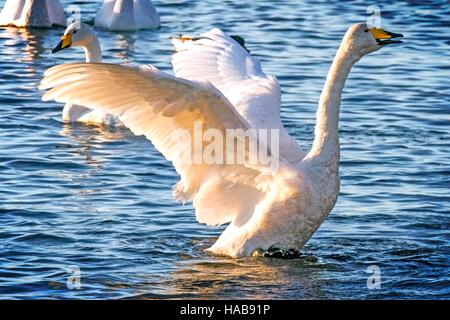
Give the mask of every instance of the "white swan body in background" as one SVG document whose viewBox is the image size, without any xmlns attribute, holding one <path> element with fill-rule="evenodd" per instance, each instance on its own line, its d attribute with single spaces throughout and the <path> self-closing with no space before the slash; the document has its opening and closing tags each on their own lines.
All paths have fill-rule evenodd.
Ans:
<svg viewBox="0 0 450 320">
<path fill-rule="evenodd" d="M 95 18 L 95 26 L 101 28 L 118 31 L 129 31 L 143 29 L 151 29 L 158 28 L 160 24 L 160 18 L 156 10 L 150 0 L 105 0 Z"/>
<path fill-rule="evenodd" d="M 86 62 L 102 62 L 102 55 L 99 40 L 91 27 L 81 22 L 74 22 L 67 27 L 59 43 L 51 52 L 54 53 L 72 47 L 81 47 L 85 50 Z M 66 103 L 62 113 L 62 117 L 63 121 L 72 122 L 81 122 L 93 124 L 101 124 L 113 126 L 117 126 L 121 124 L 117 117 L 115 117 L 100 110 L 93 110 L 83 106 L 70 103 Z"/>
<path fill-rule="evenodd" d="M 282 249 L 300 249 L 330 213 L 337 199 L 340 185 L 338 172 L 340 155 L 338 125 L 341 94 L 347 77 L 354 63 L 367 54 L 395 41 L 389 39 L 401 36 L 378 29 L 370 29 L 363 23 L 353 26 L 347 31 L 333 62 L 320 98 L 313 146 L 309 152 L 303 152 L 283 129 L 279 116 L 280 108 L 280 89 L 275 77 L 264 75 L 257 60 L 232 39 L 216 28 L 174 55 L 173 63 L 177 78 L 150 66 L 135 67 L 105 64 L 69 64 L 56 66 L 46 72 L 40 88 L 49 90 L 42 99 L 80 104 L 116 115 L 137 135 L 144 134 L 165 157 L 172 162 L 181 179 L 174 188 L 174 195 L 179 202 L 192 201 L 196 211 L 197 221 L 211 225 L 230 223 L 209 251 L 214 253 L 237 257 L 252 255 L 255 250 Z M 194 123 L 201 123 L 205 129 L 213 129 L 224 134 L 227 129 L 276 128 L 281 130 L 278 168 L 274 169 L 262 163 L 200 163 L 185 161 L 190 156 L 185 145 L 195 142 L 178 139 L 171 134 L 180 129 L 190 132 L 190 137 L 195 137 Z M 261 147 L 268 147 L 259 140 Z M 234 156 L 239 156 L 233 147 Z"/>
<path fill-rule="evenodd" d="M 48 28 L 56 25 L 59 26 L 65 26 L 66 22 L 63 7 L 58 0 L 7 0 L 0 14 L 0 26 L 26 27 L 37 27 Z"/>
</svg>

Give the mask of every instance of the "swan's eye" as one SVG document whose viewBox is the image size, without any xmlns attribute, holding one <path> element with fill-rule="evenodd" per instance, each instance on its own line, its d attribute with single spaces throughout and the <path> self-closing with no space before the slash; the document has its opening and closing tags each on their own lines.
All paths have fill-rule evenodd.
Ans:
<svg viewBox="0 0 450 320">
<path fill-rule="evenodd" d="M 76 34 L 77 32 L 77 30 L 73 31 L 73 34 Z"/>
</svg>

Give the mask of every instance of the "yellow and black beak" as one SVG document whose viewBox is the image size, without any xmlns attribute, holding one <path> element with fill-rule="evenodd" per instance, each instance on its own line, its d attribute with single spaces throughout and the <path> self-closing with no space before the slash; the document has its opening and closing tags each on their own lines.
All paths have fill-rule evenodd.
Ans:
<svg viewBox="0 0 450 320">
<path fill-rule="evenodd" d="M 402 43 L 402 41 L 400 40 L 393 40 L 391 39 L 403 37 L 403 35 L 402 34 L 394 33 L 378 28 L 370 28 L 372 29 L 367 29 L 366 32 L 370 32 L 372 35 L 376 40 L 379 45 L 393 44 L 398 43 Z"/>
<path fill-rule="evenodd" d="M 64 35 L 61 37 L 61 41 L 58 44 L 53 50 L 52 48 L 52 54 L 56 53 L 57 52 L 70 47 L 72 43 L 72 35 L 70 34 L 66 34 L 68 35 Z"/>
</svg>

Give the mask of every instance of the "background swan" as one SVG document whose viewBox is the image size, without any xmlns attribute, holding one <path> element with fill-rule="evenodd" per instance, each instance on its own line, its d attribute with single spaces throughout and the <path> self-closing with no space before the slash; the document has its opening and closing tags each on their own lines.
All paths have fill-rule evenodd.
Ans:
<svg viewBox="0 0 450 320">
<path fill-rule="evenodd" d="M 58 0 L 7 0 L 0 14 L 0 26 L 29 27 L 51 27 L 55 25 L 61 26 L 65 26 L 66 24 L 63 7 Z"/>
<path fill-rule="evenodd" d="M 153 5 L 150 0 L 105 0 L 95 18 L 95 26 L 102 28 L 119 31 L 120 30 L 127 31 L 143 29 L 149 29 L 158 28 L 160 24 L 160 18 Z"/>
<path fill-rule="evenodd" d="M 170 135 L 179 128 L 193 133 L 193 123 L 200 121 L 206 129 L 211 128 L 224 132 L 228 129 L 275 128 L 283 129 L 279 119 L 280 89 L 276 79 L 263 73 L 257 60 L 232 39 L 216 28 L 193 43 L 191 48 L 176 54 L 173 60 L 176 74 L 192 80 L 171 76 L 153 67 L 136 67 L 102 64 L 75 64 L 59 65 L 47 71 L 41 85 L 41 89 L 51 89 L 44 95 L 43 100 L 78 103 L 116 115 L 136 134 L 144 134 L 166 158 L 172 162 L 181 179 L 174 189 L 175 198 L 180 201 L 193 201 L 198 221 L 212 225 L 230 223 L 216 242 L 209 250 L 214 253 L 237 257 L 250 255 L 257 249 L 267 250 L 271 248 L 298 249 L 302 247 L 332 210 L 339 192 L 339 146 L 338 123 L 341 94 L 347 77 L 354 63 L 367 54 L 375 51 L 387 44 L 397 42 L 390 39 L 402 36 L 377 29 L 370 29 L 363 23 L 353 26 L 347 31 L 332 64 L 320 98 L 313 146 L 309 152 L 303 152 L 285 132 L 281 132 L 280 165 L 277 171 L 260 164 L 195 164 L 186 162 L 186 143 Z M 198 81 L 198 77 L 207 78 L 210 82 Z"/>
<path fill-rule="evenodd" d="M 59 43 L 52 51 L 52 54 L 71 47 L 82 47 L 84 50 L 86 58 L 86 62 L 102 62 L 102 55 L 99 41 L 93 29 L 88 25 L 81 22 L 74 22 L 67 27 Z M 66 103 L 62 113 L 62 117 L 63 121 L 74 122 L 78 121 L 79 122 L 101 124 L 116 126 L 120 124 L 120 121 L 115 117 L 105 113 L 100 110 L 93 110 L 83 106 L 70 103 Z"/>
</svg>

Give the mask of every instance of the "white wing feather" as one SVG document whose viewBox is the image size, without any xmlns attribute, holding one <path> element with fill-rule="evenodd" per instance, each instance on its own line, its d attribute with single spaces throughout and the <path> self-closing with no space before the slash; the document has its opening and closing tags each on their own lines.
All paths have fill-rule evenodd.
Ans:
<svg viewBox="0 0 450 320">
<path fill-rule="evenodd" d="M 91 63 L 75 63 L 53 67 L 46 72 L 40 88 L 50 90 L 44 94 L 43 100 L 56 100 L 57 102 L 77 104 L 100 110 L 116 116 L 137 135 L 144 134 L 167 159 L 171 161 L 182 179 L 173 190 L 176 198 L 182 201 L 193 200 L 198 221 L 213 225 L 222 224 L 236 219 L 245 220 L 251 213 L 263 194 L 256 181 L 265 179 L 255 179 L 262 173 L 257 166 L 233 164 L 194 164 L 185 161 L 189 148 L 172 133 L 180 129 L 188 130 L 193 138 L 193 123 L 200 121 L 203 125 L 203 129 L 214 128 L 223 132 L 227 129 L 249 129 L 249 125 L 239 114 L 222 94 L 210 84 L 175 78 L 153 67 L 136 67 Z"/>
<path fill-rule="evenodd" d="M 280 120 L 281 90 L 276 77 L 265 75 L 261 68 L 259 61 L 233 39 L 218 29 L 212 29 L 211 31 L 203 34 L 193 41 L 174 38 L 172 42 L 178 52 L 173 55 L 172 62 L 176 76 L 185 79 L 198 80 L 202 79 L 210 82 L 224 94 L 240 114 L 253 128 L 262 129 L 280 129 L 280 153 L 286 159 L 292 162 L 299 162 L 307 154 L 298 145 L 293 137 L 288 134 Z"/>
</svg>

